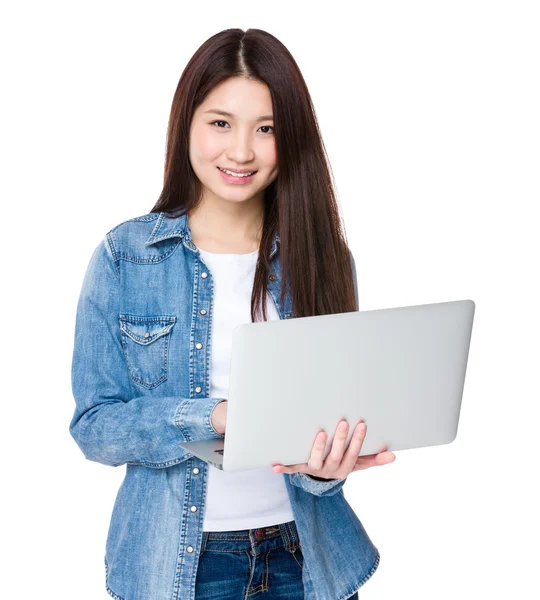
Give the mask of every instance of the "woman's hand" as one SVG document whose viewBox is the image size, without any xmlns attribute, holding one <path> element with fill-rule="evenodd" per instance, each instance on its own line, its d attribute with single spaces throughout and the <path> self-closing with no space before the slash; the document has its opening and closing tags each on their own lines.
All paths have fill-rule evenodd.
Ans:
<svg viewBox="0 0 540 600">
<path fill-rule="evenodd" d="M 324 450 L 326 445 L 326 432 L 320 431 L 316 437 L 308 463 L 304 463 L 285 466 L 278 464 L 273 465 L 273 471 L 281 473 L 293 473 L 300 472 L 326 479 L 345 479 L 351 472 L 366 469 L 373 466 L 379 466 L 393 462 L 396 457 L 392 452 L 386 451 L 370 455 L 358 456 L 362 446 L 367 430 L 366 425 L 362 421 L 357 424 L 345 453 L 345 442 L 348 434 L 349 426 L 347 420 L 343 420 L 338 423 L 332 444 L 331 451 L 323 461 Z"/>
<path fill-rule="evenodd" d="M 214 429 L 220 434 L 225 434 L 226 426 L 227 413 L 228 401 L 226 400 L 218 403 L 214 408 L 211 415 L 211 424 Z"/>
</svg>

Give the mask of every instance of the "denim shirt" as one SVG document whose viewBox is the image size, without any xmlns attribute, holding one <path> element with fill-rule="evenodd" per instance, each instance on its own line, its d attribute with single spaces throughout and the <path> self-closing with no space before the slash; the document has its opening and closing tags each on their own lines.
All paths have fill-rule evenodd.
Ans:
<svg viewBox="0 0 540 600">
<path fill-rule="evenodd" d="M 69 431 L 86 459 L 114 467 L 127 465 L 113 508 L 104 553 L 106 590 L 116 600 L 194 600 L 197 567 L 202 541 L 208 464 L 180 447 L 178 443 L 224 437 L 212 427 L 211 412 L 223 398 L 209 397 L 213 278 L 192 240 L 187 214 L 173 220 L 164 213 L 154 212 L 122 222 L 106 234 L 93 253 L 85 275 L 77 307 L 71 376 L 75 408 Z M 302 575 L 307 600 L 345 600 L 369 579 L 378 567 L 380 555 L 342 492 L 346 479 L 317 480 L 304 473 L 283 474 L 304 556 Z M 280 278 L 279 237 L 276 233 L 272 242 L 268 288 L 281 320 L 292 316 L 291 297 L 287 289 L 283 305 L 280 301 Z M 351 254 L 357 305 L 358 297 L 354 260 Z"/>
</svg>

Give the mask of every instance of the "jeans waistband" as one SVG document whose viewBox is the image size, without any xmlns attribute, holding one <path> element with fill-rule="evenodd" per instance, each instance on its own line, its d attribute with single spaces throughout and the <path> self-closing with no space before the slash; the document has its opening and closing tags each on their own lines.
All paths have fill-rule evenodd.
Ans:
<svg viewBox="0 0 540 600">
<path fill-rule="evenodd" d="M 275 525 L 259 528 L 228 531 L 204 531 L 201 551 L 204 551 L 208 540 L 235 541 L 250 541 L 252 545 L 262 542 L 263 540 L 281 536 L 283 540 L 283 544 L 286 549 L 291 551 L 296 547 L 301 546 L 297 529 L 294 519 L 292 521 Z"/>
</svg>

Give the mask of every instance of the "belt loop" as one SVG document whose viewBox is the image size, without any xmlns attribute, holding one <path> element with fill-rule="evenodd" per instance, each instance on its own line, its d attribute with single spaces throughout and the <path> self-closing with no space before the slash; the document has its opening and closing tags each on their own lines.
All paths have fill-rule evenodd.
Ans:
<svg viewBox="0 0 540 600">
<path fill-rule="evenodd" d="M 203 531 L 202 541 L 201 550 L 201 554 L 205 551 L 207 543 L 208 537 L 208 531 Z"/>
<path fill-rule="evenodd" d="M 292 549 L 291 543 L 291 539 L 289 533 L 288 524 L 286 523 L 281 523 L 283 524 L 279 524 L 280 530 L 286 550 L 291 551 Z"/>
<path fill-rule="evenodd" d="M 292 547 L 299 546 L 300 546 L 300 541 L 295 521 L 293 520 L 287 523 L 288 528 L 288 532 L 291 539 L 291 543 Z"/>
</svg>

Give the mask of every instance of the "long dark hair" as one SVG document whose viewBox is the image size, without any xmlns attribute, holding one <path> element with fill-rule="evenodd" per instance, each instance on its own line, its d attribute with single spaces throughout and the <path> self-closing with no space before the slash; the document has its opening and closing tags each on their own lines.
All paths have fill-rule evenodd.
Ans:
<svg viewBox="0 0 540 600">
<path fill-rule="evenodd" d="M 167 212 L 169 218 L 179 217 L 196 207 L 202 196 L 202 184 L 193 171 L 189 159 L 189 133 L 193 113 L 214 87 L 230 77 L 243 77 L 263 82 L 268 86 L 272 101 L 278 170 L 277 178 L 265 189 L 263 230 L 251 299 L 251 321 L 256 322 L 262 304 L 263 320 L 267 320 L 265 303 L 269 265 L 268 256 L 276 229 L 279 236 L 281 298 L 283 302 L 286 281 L 290 288 L 292 303 L 292 317 L 299 317 L 357 311 L 348 245 L 340 217 L 330 166 L 308 89 L 294 58 L 279 40 L 261 29 L 235 29 L 220 31 L 203 43 L 190 60 L 180 78 L 173 98 L 168 127 L 163 191 L 151 212 Z"/>
</svg>

